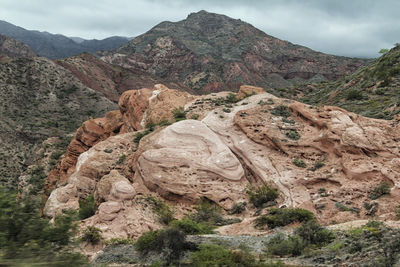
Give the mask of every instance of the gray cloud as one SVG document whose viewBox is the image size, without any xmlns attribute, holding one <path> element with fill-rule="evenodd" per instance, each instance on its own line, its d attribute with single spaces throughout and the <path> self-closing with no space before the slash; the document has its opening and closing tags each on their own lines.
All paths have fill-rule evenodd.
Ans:
<svg viewBox="0 0 400 267">
<path fill-rule="evenodd" d="M 375 1 L 375 0 L 261 0 L 168 0 L 73 0 L 65 1 L 43 0 L 1 0 L 0 18 L 19 26 L 26 28 L 63 34 L 69 36 L 77 36 L 90 39 L 95 38 L 99 39 L 114 35 L 129 36 L 136 36 L 145 32 L 163 20 L 176 21 L 182 20 L 190 13 L 204 9 L 208 11 L 224 14 L 250 23 L 270 35 L 323 52 L 340 55 L 364 57 L 375 57 L 381 48 L 391 48 L 395 42 L 400 42 L 400 17 L 397 13 L 400 9 L 400 1 L 396 0 Z"/>
</svg>

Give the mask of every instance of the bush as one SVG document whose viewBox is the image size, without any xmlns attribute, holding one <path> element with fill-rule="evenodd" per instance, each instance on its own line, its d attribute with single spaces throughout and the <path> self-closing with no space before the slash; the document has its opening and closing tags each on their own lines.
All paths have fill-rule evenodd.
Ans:
<svg viewBox="0 0 400 267">
<path fill-rule="evenodd" d="M 239 266 L 248 267 L 281 267 L 286 266 L 282 263 L 261 263 L 257 261 L 255 257 L 248 252 L 243 250 L 237 251 L 232 251 L 228 249 L 218 245 L 210 244 L 202 244 L 199 246 L 199 250 L 190 254 L 190 266 L 198 267 L 213 266 L 234 266 L 241 267 Z"/>
<path fill-rule="evenodd" d="M 349 90 L 346 96 L 346 99 L 349 100 L 362 100 L 363 97 L 361 91 L 360 91 L 356 89 L 353 89 Z"/>
<path fill-rule="evenodd" d="M 202 200 L 200 204 L 196 206 L 195 207 L 195 212 L 189 215 L 189 218 L 198 223 L 209 223 L 213 225 L 220 225 L 224 221 L 223 217 L 221 213 L 221 208 L 215 204 L 212 203 L 206 200 Z"/>
<path fill-rule="evenodd" d="M 79 218 L 82 220 L 90 217 L 94 215 L 97 209 L 96 203 L 95 202 L 94 197 L 91 193 L 86 199 L 80 199 L 79 202 L 79 208 L 80 206 L 79 213 Z"/>
<path fill-rule="evenodd" d="M 174 117 L 176 121 L 178 121 L 186 119 L 186 112 L 185 112 L 183 107 L 177 107 L 179 108 L 175 108 L 172 112 L 173 116 Z"/>
<path fill-rule="evenodd" d="M 186 234 L 192 235 L 203 234 L 212 234 L 213 232 L 212 228 L 209 224 L 199 223 L 194 221 L 189 218 L 184 218 L 181 220 L 175 220 L 171 222 L 171 227 L 179 230 Z"/>
<path fill-rule="evenodd" d="M 325 163 L 320 161 L 318 161 L 318 163 L 317 161 L 311 169 L 313 171 L 314 171 L 323 167 L 324 165 L 325 167 Z"/>
<path fill-rule="evenodd" d="M 283 234 L 277 234 L 277 235 L 271 238 L 268 242 L 266 247 L 269 254 L 280 256 L 300 256 L 305 246 L 302 241 L 300 237 L 295 235 L 287 237 Z"/>
<path fill-rule="evenodd" d="M 287 137 L 293 140 L 299 140 L 300 138 L 300 134 L 295 130 L 290 130 L 285 133 Z"/>
<path fill-rule="evenodd" d="M 374 200 L 382 196 L 382 195 L 389 194 L 390 192 L 390 184 L 389 184 L 386 182 L 381 182 L 376 188 L 372 189 L 371 194 L 369 196 L 370 199 Z"/>
<path fill-rule="evenodd" d="M 136 241 L 135 246 L 136 250 L 137 250 L 144 254 L 154 251 L 162 254 L 168 264 L 180 258 L 184 252 L 189 249 L 194 249 L 193 244 L 185 241 L 186 235 L 182 232 L 177 229 L 169 228 L 170 229 L 163 230 L 146 232 Z"/>
<path fill-rule="evenodd" d="M 273 109 L 272 108 L 271 114 L 278 116 L 280 116 L 286 118 L 290 116 L 291 114 L 291 113 L 288 107 L 283 105 L 280 105 L 278 106 Z"/>
<path fill-rule="evenodd" d="M 29 193 L 32 194 L 37 194 L 43 189 L 45 182 L 46 177 L 47 177 L 44 171 L 44 167 L 39 165 L 35 165 L 29 172 L 30 177 L 28 183 L 32 185 L 32 187 Z"/>
<path fill-rule="evenodd" d="M 316 219 L 315 218 L 312 212 L 299 208 L 276 208 L 269 210 L 269 213 L 258 217 L 255 221 L 255 226 L 262 229 L 266 224 L 270 229 L 274 228 L 287 225 L 296 222 L 304 222 Z"/>
<path fill-rule="evenodd" d="M 71 213 L 60 215 L 55 219 L 54 223 L 49 223 L 49 221 L 40 217 L 39 206 L 39 201 L 31 197 L 17 198 L 16 194 L 3 190 L 0 186 L 0 246 L 1 250 L 0 257 L 1 260 L 11 260 L 8 265 L 15 266 L 11 263 L 18 262 L 27 262 L 26 266 L 39 265 L 54 266 L 58 258 L 63 258 L 67 266 L 75 266 L 68 264 L 74 262 L 76 258 L 69 257 L 65 250 L 73 244 L 73 238 L 76 232 L 77 225 L 75 220 L 76 216 Z"/>
<path fill-rule="evenodd" d="M 235 203 L 229 212 L 231 214 L 240 214 L 244 211 L 245 211 L 247 204 L 246 202 L 237 202 L 239 203 Z"/>
<path fill-rule="evenodd" d="M 306 164 L 304 161 L 304 160 L 296 158 L 296 159 L 293 160 L 293 164 L 297 166 L 297 167 L 306 168 L 307 165 Z"/>
<path fill-rule="evenodd" d="M 91 244 L 96 244 L 102 240 L 101 232 L 103 232 L 100 229 L 93 226 L 88 226 L 83 233 L 82 237 L 81 238 L 82 240 Z"/>
<path fill-rule="evenodd" d="M 153 251 L 160 250 L 161 246 L 159 242 L 161 231 L 157 230 L 159 231 L 151 231 L 143 233 L 138 239 L 135 243 L 135 249 L 143 253 L 147 253 L 151 251 Z"/>
<path fill-rule="evenodd" d="M 257 188 L 255 187 L 249 187 L 247 191 L 248 196 L 249 194 L 250 201 L 254 206 L 258 208 L 269 202 L 275 201 L 278 197 L 279 193 L 278 189 L 271 187 L 267 185 L 263 185 L 263 186 Z"/>
<path fill-rule="evenodd" d="M 304 244 L 309 245 L 315 245 L 319 246 L 327 244 L 331 242 L 334 238 L 334 236 L 332 232 L 326 229 L 321 226 L 316 222 L 313 220 L 308 220 L 310 221 L 303 222 L 302 225 L 295 230 L 295 234 L 296 234 L 301 237 L 302 240 Z"/>
<path fill-rule="evenodd" d="M 161 222 L 167 225 L 172 221 L 174 220 L 174 213 L 167 204 L 165 204 L 162 200 L 158 199 L 155 198 L 151 196 L 148 196 L 144 199 L 149 202 L 152 206 L 153 211 L 158 215 L 160 222 Z"/>
</svg>

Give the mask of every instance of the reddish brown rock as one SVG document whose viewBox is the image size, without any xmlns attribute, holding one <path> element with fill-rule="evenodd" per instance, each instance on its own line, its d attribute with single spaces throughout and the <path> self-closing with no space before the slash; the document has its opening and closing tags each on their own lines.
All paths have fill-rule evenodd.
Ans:
<svg viewBox="0 0 400 267">
<path fill-rule="evenodd" d="M 265 93 L 265 91 L 263 88 L 259 87 L 252 86 L 248 85 L 241 85 L 237 95 L 237 99 L 241 99 L 252 95 Z"/>
<path fill-rule="evenodd" d="M 98 142 L 118 133 L 122 125 L 122 117 L 119 111 L 111 111 L 106 114 L 105 118 L 95 119 L 91 119 L 83 123 L 81 127 L 77 131 L 74 137 L 71 141 L 64 156 L 53 171 L 52 170 L 47 179 L 49 185 L 53 185 L 57 183 L 64 182 L 73 171 L 74 171 L 77 160 L 80 155 Z"/>
</svg>

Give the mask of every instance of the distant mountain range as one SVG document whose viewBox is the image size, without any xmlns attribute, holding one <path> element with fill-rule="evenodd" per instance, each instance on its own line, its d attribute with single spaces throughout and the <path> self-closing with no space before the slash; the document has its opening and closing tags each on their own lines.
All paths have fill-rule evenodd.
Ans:
<svg viewBox="0 0 400 267">
<path fill-rule="evenodd" d="M 27 45 L 39 55 L 51 59 L 56 59 L 70 57 L 85 52 L 91 53 L 103 50 L 112 50 L 117 48 L 129 41 L 129 38 L 115 36 L 100 40 L 87 40 L 75 37 L 70 38 L 63 35 L 24 29 L 24 28 L 14 25 L 5 21 L 0 21 L 0 34 L 5 35 L 21 42 Z"/>
</svg>

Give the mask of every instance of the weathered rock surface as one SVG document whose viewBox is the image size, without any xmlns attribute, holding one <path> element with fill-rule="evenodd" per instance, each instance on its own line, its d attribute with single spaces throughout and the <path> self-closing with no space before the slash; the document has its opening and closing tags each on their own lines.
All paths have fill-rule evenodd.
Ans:
<svg viewBox="0 0 400 267">
<path fill-rule="evenodd" d="M 226 145 L 222 143 L 218 136 L 201 122 L 194 120 L 185 120 L 176 123 L 154 134 L 148 142 L 149 147 L 141 148 L 144 152 L 140 156 L 137 162 L 138 175 L 143 179 L 145 185 L 152 191 L 167 199 L 176 200 L 189 200 L 193 202 L 204 196 L 228 209 L 235 203 L 245 198 L 245 188 L 248 182 L 244 176 L 244 171 L 239 161 Z"/>
<path fill-rule="evenodd" d="M 220 205 L 225 209 L 230 209 L 233 204 L 247 199 L 246 187 L 249 183 L 254 185 L 269 184 L 275 185 L 281 191 L 277 206 L 301 207 L 313 211 L 320 222 L 328 224 L 333 221 L 340 222 L 363 218 L 393 219 L 400 195 L 399 187 L 400 171 L 400 121 L 388 121 L 366 118 L 336 107 L 314 107 L 290 100 L 277 98 L 267 93 L 253 95 L 235 104 L 225 102 L 219 95 L 199 97 L 189 102 L 191 97 L 159 85 L 152 90 L 144 89 L 134 92 L 127 92 L 120 102 L 124 131 L 133 131 L 135 126 L 149 118 L 147 114 L 171 114 L 159 112 L 159 107 L 170 107 L 173 96 L 178 95 L 177 103 L 184 105 L 191 113 L 206 114 L 202 120 L 183 120 L 166 127 L 160 127 L 140 140 L 139 146 L 133 142 L 135 133 L 118 134 L 98 143 L 80 155 L 73 172 L 69 176 L 66 187 L 59 187 L 48 200 L 48 216 L 53 215 L 71 200 L 94 194 L 99 207 L 97 214 L 86 220 L 83 225 L 96 225 L 103 229 L 106 237 L 136 237 L 143 231 L 162 227 L 156 217 L 143 200 L 144 195 L 151 194 L 167 200 L 180 214 L 184 214 L 197 199 L 206 198 Z M 253 208 L 241 214 L 242 223 L 221 228 L 224 234 L 248 234 L 257 232 L 251 224 L 255 217 Z M 365 202 L 371 203 L 370 194 L 381 182 L 387 182 L 391 188 L 390 194 L 384 195 L 373 201 L 377 207 L 373 214 L 365 208 Z M 155 94 L 158 89 L 169 94 L 156 100 Z M 148 105 L 140 104 L 147 97 Z M 119 162 L 121 155 L 125 155 L 123 163 Z"/>
</svg>

